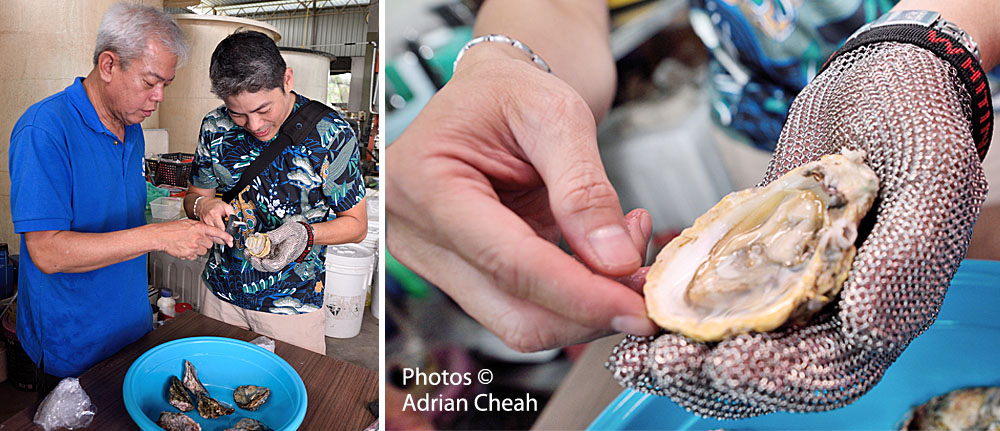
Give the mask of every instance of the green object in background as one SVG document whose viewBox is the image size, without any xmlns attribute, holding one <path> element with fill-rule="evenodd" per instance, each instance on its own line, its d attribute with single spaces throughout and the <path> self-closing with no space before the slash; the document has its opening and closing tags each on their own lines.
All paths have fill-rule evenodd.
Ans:
<svg viewBox="0 0 1000 431">
<path fill-rule="evenodd" d="M 147 201 L 146 206 L 146 210 L 150 210 L 150 203 L 154 200 L 160 197 L 165 197 L 170 195 L 169 191 L 155 186 L 151 183 L 147 181 L 146 184 L 146 195 Z"/>
<path fill-rule="evenodd" d="M 452 29 L 452 33 L 451 37 L 447 42 L 440 46 L 434 47 L 434 54 L 431 58 L 427 59 L 428 63 L 440 74 L 443 82 L 448 82 L 452 76 L 454 64 L 460 50 L 468 41 L 472 39 L 473 31 L 472 27 L 457 27 Z"/>
<path fill-rule="evenodd" d="M 412 297 L 421 298 L 427 297 L 430 290 L 429 284 L 418 275 L 393 258 L 386 249 L 385 254 L 385 266 L 387 273 L 396 279 L 404 291 Z"/>
</svg>

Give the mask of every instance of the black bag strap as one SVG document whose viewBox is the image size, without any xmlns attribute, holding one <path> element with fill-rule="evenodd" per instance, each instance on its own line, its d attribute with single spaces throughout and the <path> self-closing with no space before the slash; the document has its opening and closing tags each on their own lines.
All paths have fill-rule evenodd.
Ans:
<svg viewBox="0 0 1000 431">
<path fill-rule="evenodd" d="M 308 102 L 290 115 L 280 128 L 277 138 L 269 144 L 257 158 L 245 169 L 236 185 L 221 196 L 226 203 L 231 203 L 240 192 L 255 178 L 287 147 L 292 144 L 301 142 L 327 113 L 332 112 L 331 108 L 320 102 L 312 100 Z"/>
</svg>

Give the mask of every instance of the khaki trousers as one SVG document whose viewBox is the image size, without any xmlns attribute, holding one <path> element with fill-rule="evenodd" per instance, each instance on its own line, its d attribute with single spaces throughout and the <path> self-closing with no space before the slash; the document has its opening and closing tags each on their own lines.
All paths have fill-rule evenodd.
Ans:
<svg viewBox="0 0 1000 431">
<path fill-rule="evenodd" d="M 250 310 L 239 307 L 224 301 L 215 296 L 202 280 L 200 294 L 201 298 L 201 314 L 214 319 L 278 340 L 321 354 L 326 355 L 325 324 L 325 312 L 322 308 L 312 312 L 295 315 L 284 315 Z"/>
</svg>

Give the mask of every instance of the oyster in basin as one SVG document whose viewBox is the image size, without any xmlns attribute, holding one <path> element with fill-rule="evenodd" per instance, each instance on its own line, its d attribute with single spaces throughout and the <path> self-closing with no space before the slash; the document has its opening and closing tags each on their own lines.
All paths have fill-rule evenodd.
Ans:
<svg viewBox="0 0 1000 431">
<path fill-rule="evenodd" d="M 191 418 L 181 413 L 169 412 L 163 411 L 155 424 L 167 431 L 201 431 L 201 426 Z"/>
<path fill-rule="evenodd" d="M 245 409 L 253 411 L 266 402 L 271 392 L 269 388 L 252 385 L 240 385 L 234 391 L 234 400 L 239 407 Z"/>
<path fill-rule="evenodd" d="M 189 361 L 185 360 L 184 362 L 183 385 L 185 387 L 189 390 L 196 396 L 202 393 L 208 393 L 204 386 L 200 381 L 198 377 L 196 368 Z"/>
<path fill-rule="evenodd" d="M 272 431 L 272 429 L 263 423 L 254 419 L 250 418 L 242 418 L 231 428 L 224 431 Z"/>
<path fill-rule="evenodd" d="M 171 376 L 169 380 L 168 399 L 168 403 L 170 404 L 182 412 L 190 411 L 194 409 L 194 405 L 190 395 L 185 387 L 179 379 L 175 376 Z"/>
<path fill-rule="evenodd" d="M 199 413 L 203 418 L 212 419 L 234 413 L 235 409 L 208 396 L 207 393 L 199 393 L 197 396 L 197 408 Z"/>
<path fill-rule="evenodd" d="M 872 170 L 863 164 L 863 153 L 846 151 L 843 155 L 828 155 L 792 170 L 763 187 L 731 193 L 670 242 L 659 254 L 647 277 L 644 291 L 649 317 L 660 326 L 700 341 L 715 341 L 750 331 L 770 331 L 789 321 L 805 321 L 838 293 L 849 272 L 856 250 L 857 225 L 871 207 L 878 190 L 878 179 Z"/>
</svg>

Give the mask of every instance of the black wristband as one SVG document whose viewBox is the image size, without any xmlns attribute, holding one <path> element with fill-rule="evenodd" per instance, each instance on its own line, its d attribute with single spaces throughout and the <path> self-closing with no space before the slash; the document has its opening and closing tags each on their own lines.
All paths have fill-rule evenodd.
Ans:
<svg viewBox="0 0 1000 431">
<path fill-rule="evenodd" d="M 312 227 L 307 223 L 299 221 L 306 229 L 307 233 L 307 243 L 304 249 L 298 258 L 293 262 L 298 263 L 302 262 L 311 250 L 314 243 L 314 235 Z"/>
<path fill-rule="evenodd" d="M 842 54 L 863 46 L 884 42 L 894 42 L 911 44 L 929 50 L 954 67 L 961 82 L 970 97 L 971 119 L 971 130 L 977 152 L 981 161 L 985 157 L 991 142 L 993 127 L 993 112 L 990 88 L 985 72 L 977 58 L 960 43 L 949 35 L 924 26 L 912 24 L 897 24 L 873 28 L 857 35 L 849 40 L 829 58 L 820 70 L 819 75 Z"/>
</svg>

